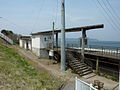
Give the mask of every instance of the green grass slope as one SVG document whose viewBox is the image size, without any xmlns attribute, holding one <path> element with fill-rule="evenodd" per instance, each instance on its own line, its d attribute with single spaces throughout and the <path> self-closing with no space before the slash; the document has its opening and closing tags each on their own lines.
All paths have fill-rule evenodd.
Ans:
<svg viewBox="0 0 120 90">
<path fill-rule="evenodd" d="M 57 90 L 57 89 L 60 84 L 59 80 L 55 79 L 51 74 L 46 71 L 42 70 L 40 71 L 36 70 L 33 66 L 22 58 L 14 49 L 10 48 L 7 47 L 2 44 L 0 44 L 0 90 Z"/>
</svg>

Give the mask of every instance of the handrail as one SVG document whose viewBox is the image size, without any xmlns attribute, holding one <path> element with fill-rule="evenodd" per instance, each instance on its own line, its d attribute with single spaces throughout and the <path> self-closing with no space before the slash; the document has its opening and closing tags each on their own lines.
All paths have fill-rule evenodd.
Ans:
<svg viewBox="0 0 120 90">
<path fill-rule="evenodd" d="M 13 40 L 12 40 L 8 37 L 2 33 L 0 31 L 0 37 L 7 41 L 8 43 L 13 44 Z"/>
</svg>

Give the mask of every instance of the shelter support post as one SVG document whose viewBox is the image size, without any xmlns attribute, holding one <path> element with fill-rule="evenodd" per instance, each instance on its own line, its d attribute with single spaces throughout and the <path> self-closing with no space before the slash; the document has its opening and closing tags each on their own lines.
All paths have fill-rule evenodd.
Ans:
<svg viewBox="0 0 120 90">
<path fill-rule="evenodd" d="M 56 47 L 58 50 L 58 33 L 56 33 Z"/>
<path fill-rule="evenodd" d="M 99 58 L 97 58 L 96 65 L 96 74 L 100 73 L 99 72 Z"/>
<path fill-rule="evenodd" d="M 85 40 L 86 34 L 86 30 L 82 29 L 82 47 L 81 52 L 82 58 L 82 62 L 84 62 L 84 57 L 85 45 Z"/>
</svg>

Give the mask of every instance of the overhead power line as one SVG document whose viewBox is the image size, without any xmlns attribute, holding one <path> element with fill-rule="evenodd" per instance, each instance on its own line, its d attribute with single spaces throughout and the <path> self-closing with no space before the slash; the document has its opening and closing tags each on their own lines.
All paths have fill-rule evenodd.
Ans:
<svg viewBox="0 0 120 90">
<path fill-rule="evenodd" d="M 58 0 L 56 0 L 56 7 L 55 18 L 54 22 L 57 23 L 57 19 L 58 13 L 58 9 L 59 5 L 58 7 L 59 3 L 58 5 Z"/>
<path fill-rule="evenodd" d="M 114 18 L 119 25 L 120 27 L 120 24 L 117 17 L 115 13 L 114 14 L 112 9 L 111 11 L 108 6 L 107 8 L 108 3 L 106 4 L 104 0 L 102 0 L 103 3 L 105 7 L 113 18 Z"/>
<path fill-rule="evenodd" d="M 117 17 L 120 21 L 120 18 L 113 7 L 112 7 L 111 3 L 107 0 L 106 1 L 110 7 L 111 9 Z"/>
<path fill-rule="evenodd" d="M 7 18 L 4 17 L 0 18 L 6 21 L 6 22 L 14 26 L 22 29 L 26 31 L 26 30 L 30 30 L 26 28 L 17 24 L 12 21 L 7 19 Z"/>
<path fill-rule="evenodd" d="M 109 18 L 110 17 L 107 17 L 106 13 L 102 10 L 101 9 L 103 8 L 99 7 L 98 2 L 96 2 L 96 0 L 91 0 L 93 1 L 94 1 L 94 2 L 96 6 L 100 11 L 103 16 L 107 22 L 109 24 L 110 24 L 113 29 L 119 32 L 118 34 L 117 32 L 118 36 L 120 32 L 117 27 L 113 24 Z"/>
<path fill-rule="evenodd" d="M 32 29 L 30 33 L 32 33 L 34 29 L 35 31 L 36 27 L 38 21 L 40 17 L 40 15 L 42 11 L 46 0 L 42 0 L 41 3 L 40 8 L 38 10 L 38 14 L 36 16 L 35 22 L 33 24 Z"/>
<path fill-rule="evenodd" d="M 98 8 L 106 20 L 108 24 L 109 23 L 113 29 L 119 31 L 110 20 L 105 14 L 105 12 L 103 12 L 99 6 L 98 7 L 97 3 L 95 3 L 97 8 Z M 95 1 L 96 0 L 94 0 L 94 1 Z"/>
<path fill-rule="evenodd" d="M 100 2 L 101 1 L 97 0 L 98 3 L 104 11 L 111 21 L 117 28 L 119 31 L 120 29 L 114 20 L 109 14 L 107 11 Z"/>
</svg>

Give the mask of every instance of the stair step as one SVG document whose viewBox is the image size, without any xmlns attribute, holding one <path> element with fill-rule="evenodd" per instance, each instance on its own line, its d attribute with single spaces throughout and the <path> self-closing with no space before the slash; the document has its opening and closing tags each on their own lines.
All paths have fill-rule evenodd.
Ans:
<svg viewBox="0 0 120 90">
<path fill-rule="evenodd" d="M 70 65 L 75 66 L 80 66 L 81 64 L 70 63 Z"/>
<path fill-rule="evenodd" d="M 80 60 L 75 59 L 70 61 L 71 62 L 76 62 L 74 61 L 80 62 Z"/>
<path fill-rule="evenodd" d="M 88 68 L 81 71 L 83 72 L 83 73 L 88 71 L 92 71 Z"/>
<path fill-rule="evenodd" d="M 82 76 L 93 73 L 93 71 L 89 70 L 91 71 L 89 71 L 82 73 Z"/>
<path fill-rule="evenodd" d="M 80 62 L 70 62 L 68 63 L 76 64 L 80 64 Z"/>
<path fill-rule="evenodd" d="M 79 68 L 82 70 L 89 68 L 90 67 L 81 67 L 83 68 Z"/>
<path fill-rule="evenodd" d="M 71 62 L 71 60 L 69 63 L 75 63 L 86 64 L 79 61 L 73 61 Z"/>
<path fill-rule="evenodd" d="M 77 65 L 86 65 L 86 64 L 78 62 L 74 63 L 70 63 L 70 64 Z"/>
<path fill-rule="evenodd" d="M 81 66 L 73 66 L 74 69 L 78 69 L 83 70 L 88 68 L 91 69 L 91 68 L 84 66 L 85 67 Z"/>
<path fill-rule="evenodd" d="M 87 79 L 91 78 L 92 77 L 96 76 L 96 74 L 95 73 L 92 73 L 82 76 Z"/>
<path fill-rule="evenodd" d="M 77 67 L 81 68 L 86 67 L 86 65 L 74 64 L 70 64 L 71 67 Z"/>
<path fill-rule="evenodd" d="M 92 71 L 88 68 L 87 68 L 83 70 L 82 70 L 79 68 L 75 69 L 76 72 L 80 72 L 79 71 L 83 73 L 88 71 Z"/>
</svg>

